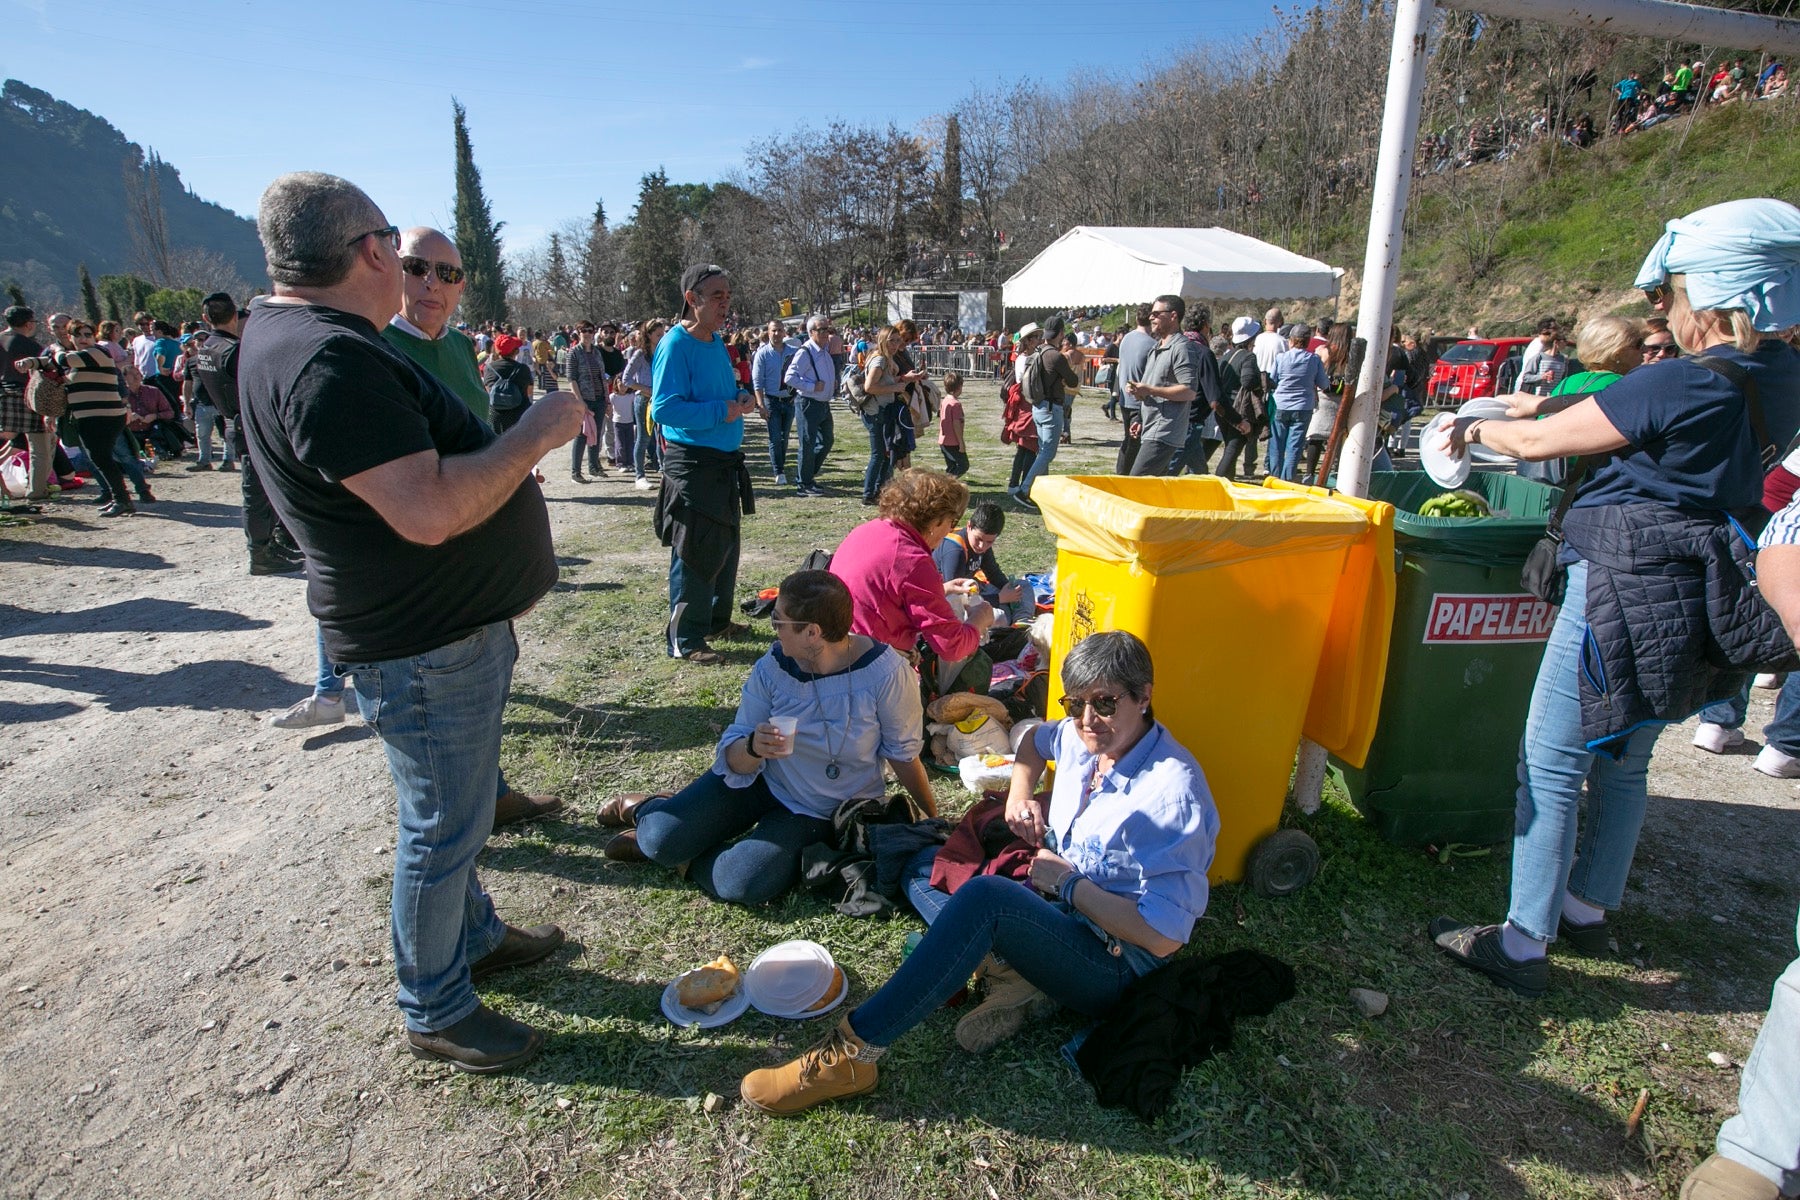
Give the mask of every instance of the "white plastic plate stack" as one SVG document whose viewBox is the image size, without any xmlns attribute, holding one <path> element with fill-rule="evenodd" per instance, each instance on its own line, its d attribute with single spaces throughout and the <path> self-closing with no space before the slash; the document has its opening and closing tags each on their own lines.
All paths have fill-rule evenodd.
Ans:
<svg viewBox="0 0 1800 1200">
<path fill-rule="evenodd" d="M 807 940 L 793 940 L 772 946 L 756 957 L 745 973 L 744 989 L 752 1006 L 765 1014 L 786 1019 L 805 1019 L 827 1012 L 841 1002 L 848 989 L 847 977 L 828 1004 L 813 1008 L 827 998 L 838 975 L 830 953 L 820 944 Z"/>
</svg>

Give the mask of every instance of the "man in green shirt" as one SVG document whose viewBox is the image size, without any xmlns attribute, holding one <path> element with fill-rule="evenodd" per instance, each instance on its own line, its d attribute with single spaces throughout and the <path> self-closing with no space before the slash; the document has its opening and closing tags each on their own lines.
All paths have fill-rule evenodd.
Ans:
<svg viewBox="0 0 1800 1200">
<path fill-rule="evenodd" d="M 489 400 L 481 379 L 473 342 L 450 324 L 466 285 L 460 254 L 451 239 L 435 229 L 419 227 L 404 231 L 400 250 L 404 287 L 400 310 L 382 332 L 386 340 L 448 386 L 480 419 L 489 420 Z"/>
</svg>

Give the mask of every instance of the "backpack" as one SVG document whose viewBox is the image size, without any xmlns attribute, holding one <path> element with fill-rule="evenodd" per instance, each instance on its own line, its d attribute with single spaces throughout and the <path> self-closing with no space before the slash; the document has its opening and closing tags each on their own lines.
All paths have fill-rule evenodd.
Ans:
<svg viewBox="0 0 1800 1200">
<path fill-rule="evenodd" d="M 1050 404 L 1043 376 L 1042 357 L 1044 349 L 1040 348 L 1023 358 L 1019 374 L 1022 396 L 1034 407 L 1041 407 Z"/>
<path fill-rule="evenodd" d="M 511 411 L 525 407 L 528 403 L 528 399 L 519 385 L 514 374 L 497 369 L 487 389 L 490 406 L 495 411 Z"/>
<path fill-rule="evenodd" d="M 869 395 L 864 386 L 865 376 L 864 371 L 859 368 L 844 372 L 843 389 L 847 405 L 853 411 L 862 416 L 875 416 L 882 405 L 881 398 Z"/>
</svg>

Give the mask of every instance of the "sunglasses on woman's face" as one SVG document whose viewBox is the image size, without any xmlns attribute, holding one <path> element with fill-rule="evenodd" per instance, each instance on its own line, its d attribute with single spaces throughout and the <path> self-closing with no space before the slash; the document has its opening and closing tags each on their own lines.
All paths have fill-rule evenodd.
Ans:
<svg viewBox="0 0 1800 1200">
<path fill-rule="evenodd" d="M 1060 698 L 1059 703 L 1065 710 L 1069 717 L 1079 719 L 1085 709 L 1090 707 L 1096 716 L 1103 718 L 1111 718 L 1116 713 L 1121 697 L 1116 694 L 1087 698 L 1064 696 Z"/>
<path fill-rule="evenodd" d="M 408 274 L 418 278 L 425 278 L 429 272 L 435 271 L 438 280 L 446 286 L 454 286 L 463 282 L 465 275 L 463 268 L 448 263 L 429 260 L 415 256 L 403 256 L 401 260 L 402 269 Z"/>
<path fill-rule="evenodd" d="M 1646 356 L 1667 357 L 1679 355 L 1679 346 L 1671 341 L 1662 343 L 1653 343 L 1647 342 L 1643 344 L 1642 348 Z"/>
</svg>

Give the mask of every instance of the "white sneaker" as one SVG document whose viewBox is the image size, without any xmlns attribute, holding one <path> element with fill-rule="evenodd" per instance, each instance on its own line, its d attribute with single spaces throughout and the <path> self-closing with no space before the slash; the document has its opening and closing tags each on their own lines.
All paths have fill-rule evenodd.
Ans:
<svg viewBox="0 0 1800 1200">
<path fill-rule="evenodd" d="M 1701 722 L 1698 727 L 1693 739 L 1693 745 L 1714 754 L 1723 754 L 1729 749 L 1744 744 L 1745 738 L 1741 729 L 1729 729 L 1713 722 Z M 1796 775 L 1800 775 L 1800 771 L 1796 771 Z"/>
<path fill-rule="evenodd" d="M 1800 757 L 1792 756 L 1771 745 L 1765 745 L 1758 755 L 1753 765 L 1756 770 L 1771 777 L 1785 779 L 1800 778 Z"/>
<path fill-rule="evenodd" d="M 322 697 L 315 694 L 295 704 L 286 711 L 271 718 L 268 723 L 274 728 L 297 729 L 319 727 L 343 723 L 346 717 L 346 707 L 342 696 L 332 697 Z"/>
<path fill-rule="evenodd" d="M 1775 673 L 1759 673 L 1754 676 L 1753 685 L 1756 689 L 1775 690 L 1781 688 L 1783 681 L 1783 676 Z"/>
<path fill-rule="evenodd" d="M 644 491 L 651 490 L 652 486 L 651 481 L 645 477 L 638 477 L 635 481 L 634 486 L 636 490 Z"/>
<path fill-rule="evenodd" d="M 784 471 L 776 474 L 775 479 L 775 483 L 779 486 L 788 486 L 789 480 Z"/>
</svg>

